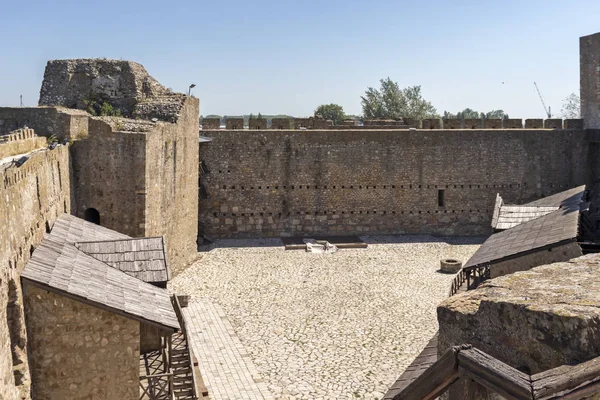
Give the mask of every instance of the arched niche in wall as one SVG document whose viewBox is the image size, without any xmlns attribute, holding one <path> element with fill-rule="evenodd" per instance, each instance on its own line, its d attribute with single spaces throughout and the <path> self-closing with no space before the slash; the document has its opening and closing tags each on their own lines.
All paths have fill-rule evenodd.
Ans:
<svg viewBox="0 0 600 400">
<path fill-rule="evenodd" d="M 84 219 L 87 221 L 100 225 L 100 214 L 98 210 L 94 208 L 89 208 L 85 210 L 84 215 Z"/>
</svg>

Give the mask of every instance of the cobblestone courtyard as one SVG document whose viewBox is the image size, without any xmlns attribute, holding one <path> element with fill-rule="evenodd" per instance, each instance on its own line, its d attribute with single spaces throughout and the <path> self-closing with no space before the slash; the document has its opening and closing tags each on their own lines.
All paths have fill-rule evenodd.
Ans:
<svg viewBox="0 0 600 400">
<path fill-rule="evenodd" d="M 179 293 L 188 293 L 194 297 L 189 307 L 196 312 L 186 314 L 186 319 L 194 319 L 198 332 L 195 345 L 199 350 L 200 363 L 213 364 L 209 352 L 236 346 L 236 354 L 228 350 L 212 369 L 203 371 L 204 379 L 214 400 L 229 398 L 324 399 L 380 398 L 425 345 L 437 328 L 435 306 L 447 295 L 453 275 L 437 273 L 440 258 L 455 258 L 466 261 L 479 246 L 482 240 L 470 238 L 439 239 L 428 236 L 379 236 L 362 238 L 370 245 L 367 249 L 343 250 L 333 254 L 313 254 L 302 251 L 285 251 L 279 240 L 230 240 L 217 242 L 210 251 L 201 253 L 200 260 L 172 281 L 172 287 Z M 218 375 L 218 368 L 240 369 L 233 364 L 247 363 L 243 372 L 222 372 L 240 383 L 237 387 Z M 241 384 L 244 375 L 259 385 L 254 392 Z"/>
</svg>

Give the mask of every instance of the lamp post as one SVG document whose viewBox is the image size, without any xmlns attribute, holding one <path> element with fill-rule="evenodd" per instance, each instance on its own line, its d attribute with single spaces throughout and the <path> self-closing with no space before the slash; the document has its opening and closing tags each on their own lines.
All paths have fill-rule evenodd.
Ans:
<svg viewBox="0 0 600 400">
<path fill-rule="evenodd" d="M 196 86 L 195 84 L 191 84 L 188 89 L 188 96 L 192 95 L 191 94 L 191 89 L 192 89 Z"/>
</svg>

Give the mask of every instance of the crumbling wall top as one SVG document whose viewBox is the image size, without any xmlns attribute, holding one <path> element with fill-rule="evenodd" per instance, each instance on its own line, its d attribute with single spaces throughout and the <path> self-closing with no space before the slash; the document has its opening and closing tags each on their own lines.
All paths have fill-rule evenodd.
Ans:
<svg viewBox="0 0 600 400">
<path fill-rule="evenodd" d="M 600 331 L 598 324 L 600 318 L 598 289 L 600 285 L 600 275 L 598 268 L 600 257 L 595 253 L 563 262 L 546 265 L 494 279 L 485 283 L 477 289 L 446 299 L 438 308 L 438 319 L 440 327 L 440 351 L 456 343 L 469 343 L 514 367 L 525 367 L 533 374 L 561 365 L 592 358 L 600 355 L 600 347 L 596 339 Z"/>
<path fill-rule="evenodd" d="M 90 111 L 93 114 L 98 112 L 104 103 L 108 103 L 114 110 L 118 110 L 123 116 L 147 119 L 155 118 L 171 122 L 176 122 L 179 116 L 179 112 L 185 101 L 185 95 L 176 93 L 160 84 L 157 80 L 150 76 L 142 65 L 131 61 L 103 59 L 69 59 L 65 60 L 50 60 L 47 64 L 40 93 L 39 106 L 59 106 Z"/>
</svg>

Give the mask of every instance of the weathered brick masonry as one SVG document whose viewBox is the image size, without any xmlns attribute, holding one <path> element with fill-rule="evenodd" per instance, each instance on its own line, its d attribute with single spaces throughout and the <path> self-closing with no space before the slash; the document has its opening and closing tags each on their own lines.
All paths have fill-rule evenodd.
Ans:
<svg viewBox="0 0 600 400">
<path fill-rule="evenodd" d="M 422 233 L 456 235 L 488 233 L 496 193 L 501 192 L 508 202 L 518 203 L 535 199 L 583 183 L 586 175 L 587 147 L 584 130 L 472 130 L 343 130 L 317 131 L 263 130 L 241 131 L 235 130 L 203 131 L 203 135 L 212 137 L 212 142 L 200 145 L 200 157 L 210 172 L 200 178 L 209 198 L 200 198 L 200 232 L 210 238 L 229 237 L 270 237 L 313 234 Z"/>
<path fill-rule="evenodd" d="M 139 374 L 140 322 L 125 317 L 34 286 L 30 283 L 24 283 L 23 294 L 27 317 L 28 335 L 30 343 L 31 373 L 33 380 L 32 395 L 33 399 L 120 399 L 139 399 Z"/>
<path fill-rule="evenodd" d="M 28 396 L 30 381 L 27 358 L 25 325 L 19 275 L 29 258 L 32 249 L 39 244 L 45 231 L 52 226 L 58 215 L 70 211 L 70 190 L 69 155 L 67 147 L 59 146 L 55 150 L 41 149 L 29 154 L 29 160 L 19 167 L 11 163 L 0 165 L 0 322 L 0 398 L 14 399 Z M 7 143 L 0 145 L 2 147 L 12 145 Z"/>
</svg>

